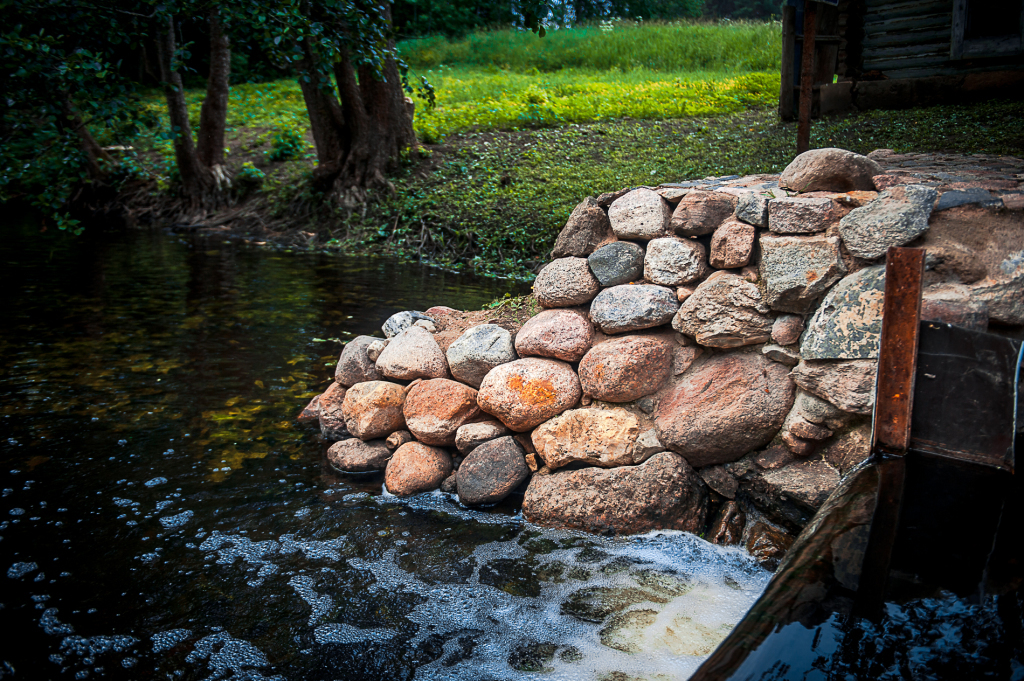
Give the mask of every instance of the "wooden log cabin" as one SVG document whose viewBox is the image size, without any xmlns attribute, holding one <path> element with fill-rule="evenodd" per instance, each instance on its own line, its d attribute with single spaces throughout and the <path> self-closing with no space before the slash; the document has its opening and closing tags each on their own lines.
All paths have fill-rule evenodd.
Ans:
<svg viewBox="0 0 1024 681">
<path fill-rule="evenodd" d="M 994 98 L 1024 98 L 1024 2 L 1020 0 L 825 0 L 816 5 L 812 116 L 853 110 L 902 108 Z M 783 11 L 782 82 L 779 107 L 782 118 L 789 120 L 797 117 L 804 19 L 804 3 L 815 0 L 786 0 Z"/>
</svg>

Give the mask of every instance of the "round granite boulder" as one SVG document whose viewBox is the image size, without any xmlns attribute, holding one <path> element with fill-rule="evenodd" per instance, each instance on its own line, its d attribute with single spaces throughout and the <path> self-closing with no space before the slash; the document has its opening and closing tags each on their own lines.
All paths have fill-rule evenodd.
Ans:
<svg viewBox="0 0 1024 681">
<path fill-rule="evenodd" d="M 417 383 L 408 393 L 404 404 L 403 411 L 408 429 L 417 440 L 429 445 L 455 445 L 456 430 L 478 416 L 480 412 L 477 403 L 477 391 L 459 382 L 446 379 L 434 379 Z"/>
<path fill-rule="evenodd" d="M 388 492 L 397 496 L 407 496 L 440 488 L 441 483 L 453 472 L 452 460 L 448 452 L 441 448 L 428 446 L 417 442 L 409 442 L 398 448 L 394 453 L 385 473 L 385 485 Z"/>
<path fill-rule="evenodd" d="M 528 320 L 516 335 L 515 344 L 516 350 L 520 356 L 539 356 L 555 358 L 570 362 L 577 362 L 591 347 L 595 334 L 593 326 L 585 314 L 577 310 L 565 309 L 553 309 L 543 311 Z"/>
<path fill-rule="evenodd" d="M 517 432 L 525 432 L 554 416 L 576 405 L 581 397 L 579 378 L 569 365 L 560 361 L 530 357 L 496 367 L 485 377 L 478 394 L 478 404 L 482 410 L 495 416 L 510 429 Z"/>
<path fill-rule="evenodd" d="M 679 309 L 679 304 L 675 292 L 670 289 L 659 286 L 647 285 L 621 285 L 602 290 L 596 297 L 590 307 L 590 319 L 600 327 L 603 332 L 610 334 L 641 330 L 662 325 L 670 321 Z"/>
<path fill-rule="evenodd" d="M 600 289 L 598 281 L 590 271 L 587 258 L 567 257 L 553 260 L 541 270 L 534 282 L 533 291 L 540 305 L 547 308 L 559 308 L 583 305 L 590 302 Z"/>
<path fill-rule="evenodd" d="M 486 374 L 495 367 L 518 358 L 515 350 L 511 333 L 500 326 L 492 324 L 484 324 L 469 328 L 449 346 L 446 354 L 449 367 L 453 376 L 460 381 L 477 388 Z"/>
<path fill-rule="evenodd" d="M 525 460 L 525 452 L 512 436 L 505 436 L 481 444 L 468 454 L 457 471 L 457 488 L 460 501 L 468 505 L 496 503 L 505 498 L 531 475 Z"/>
<path fill-rule="evenodd" d="M 588 263 L 591 270 L 601 287 L 607 287 L 630 283 L 643 278 L 644 261 L 645 251 L 640 245 L 627 241 L 619 241 L 600 247 L 588 257 Z"/>
<path fill-rule="evenodd" d="M 350 434 L 363 440 L 385 438 L 394 432 L 405 429 L 405 421 L 403 410 L 406 393 L 402 386 L 386 381 L 374 381 L 356 384 L 346 392 L 342 409 L 346 427 Z"/>
<path fill-rule="evenodd" d="M 340 471 L 350 473 L 375 472 L 384 470 L 393 455 L 383 439 L 371 440 L 365 442 L 357 438 L 350 438 L 333 444 L 327 451 L 327 459 L 331 466 Z"/>
<path fill-rule="evenodd" d="M 627 336 L 610 340 L 593 347 L 579 363 L 579 374 L 583 393 L 599 400 L 610 402 L 629 402 L 656 392 L 669 376 L 673 365 L 673 344 L 665 339 L 642 336 Z"/>
</svg>

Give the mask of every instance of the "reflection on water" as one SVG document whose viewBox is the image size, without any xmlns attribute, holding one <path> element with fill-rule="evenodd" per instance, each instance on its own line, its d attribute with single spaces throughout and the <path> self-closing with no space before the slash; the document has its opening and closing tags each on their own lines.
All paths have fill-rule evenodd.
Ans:
<svg viewBox="0 0 1024 681">
<path fill-rule="evenodd" d="M 768 577 L 747 556 L 677 532 L 619 540 L 540 530 L 524 523 L 514 504 L 472 512 L 435 493 L 404 502 L 382 493 L 380 476 L 341 477 L 322 464 L 324 447 L 315 433 L 293 423 L 297 409 L 326 386 L 340 347 L 335 340 L 373 332 L 394 311 L 438 304 L 474 309 L 511 288 L 506 282 L 484 282 L 390 261 L 266 252 L 216 241 L 187 242 L 161 234 L 132 234 L 63 241 L 24 225 L 7 225 L 0 247 L 3 300 L 0 321 L 0 479 L 0 601 L 7 630 L 19 632 L 0 653 L 1 678 L 329 679 L 686 678 L 763 590 Z"/>
</svg>

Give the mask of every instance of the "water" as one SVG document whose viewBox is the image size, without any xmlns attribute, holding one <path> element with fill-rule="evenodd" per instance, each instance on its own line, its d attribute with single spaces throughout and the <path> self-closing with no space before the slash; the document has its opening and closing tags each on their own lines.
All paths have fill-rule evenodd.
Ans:
<svg viewBox="0 0 1024 681">
<path fill-rule="evenodd" d="M 468 510 L 437 492 L 402 501 L 383 493 L 380 476 L 340 476 L 326 466 L 317 430 L 295 425 L 298 409 L 328 385 L 341 340 L 372 332 L 394 311 L 440 304 L 473 309 L 511 289 L 508 283 L 481 281 L 390 261 L 269 252 L 217 240 L 191 241 L 156 233 L 129 233 L 64 240 L 25 222 L 5 226 L 0 251 L 3 300 L 0 324 L 0 609 L 7 633 L 0 654 L 0 678 L 229 679 L 568 679 L 687 678 L 764 589 L 769 576 L 740 550 L 720 548 L 681 532 L 615 539 L 538 529 L 523 521 L 515 499 L 492 509 Z"/>
</svg>

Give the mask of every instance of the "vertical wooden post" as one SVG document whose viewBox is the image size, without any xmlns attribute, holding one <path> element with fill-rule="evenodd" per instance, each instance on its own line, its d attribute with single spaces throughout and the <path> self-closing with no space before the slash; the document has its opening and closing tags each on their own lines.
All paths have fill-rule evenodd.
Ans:
<svg viewBox="0 0 1024 681">
<path fill-rule="evenodd" d="M 805 0 L 804 7 L 804 27 L 802 45 L 801 73 L 797 141 L 797 155 L 809 151 L 810 124 L 813 89 L 815 39 L 817 20 L 817 2 L 813 0 Z"/>
<path fill-rule="evenodd" d="M 796 7 L 788 5 L 782 5 L 782 39 L 781 76 L 779 102 L 779 115 L 784 120 L 791 120 L 796 117 L 795 104 L 795 52 L 796 30 Z"/>
</svg>

